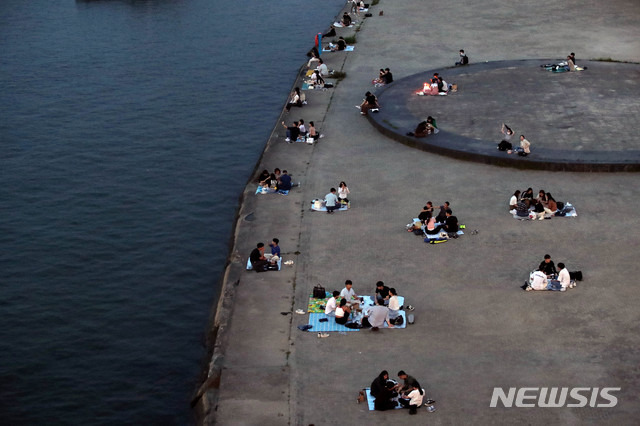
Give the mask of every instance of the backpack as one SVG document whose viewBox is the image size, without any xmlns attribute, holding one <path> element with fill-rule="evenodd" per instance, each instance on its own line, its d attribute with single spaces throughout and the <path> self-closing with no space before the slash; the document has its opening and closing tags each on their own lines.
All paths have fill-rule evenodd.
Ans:
<svg viewBox="0 0 640 426">
<path fill-rule="evenodd" d="M 326 298 L 326 295 L 324 287 L 319 284 L 313 288 L 313 298 L 317 298 L 322 299 Z"/>
<path fill-rule="evenodd" d="M 582 281 L 583 277 L 582 271 L 571 271 L 569 272 L 570 278 L 571 280 Z"/>
</svg>

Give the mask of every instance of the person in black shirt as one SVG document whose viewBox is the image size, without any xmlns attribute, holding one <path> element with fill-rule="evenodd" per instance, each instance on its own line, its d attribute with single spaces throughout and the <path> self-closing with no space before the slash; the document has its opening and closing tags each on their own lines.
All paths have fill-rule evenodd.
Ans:
<svg viewBox="0 0 640 426">
<path fill-rule="evenodd" d="M 379 108 L 379 105 L 376 96 L 369 92 L 366 92 L 364 100 L 360 106 L 361 114 L 363 115 L 367 115 L 368 110 L 371 110 Z"/>
<path fill-rule="evenodd" d="M 383 79 L 385 84 L 389 84 L 389 83 L 393 82 L 393 76 L 389 68 L 386 68 L 385 71 L 384 75 L 382 77 Z"/>
<path fill-rule="evenodd" d="M 457 217 L 452 215 L 452 213 L 451 209 L 447 209 L 446 212 L 446 216 L 444 228 L 445 231 L 456 238 L 459 227 Z"/>
<path fill-rule="evenodd" d="M 299 124 L 297 121 L 292 124 L 294 125 L 289 127 L 287 126 L 286 125 L 284 121 L 281 123 L 286 130 L 286 137 L 285 141 L 288 142 L 295 142 L 300 134 Z"/>
<path fill-rule="evenodd" d="M 262 272 L 267 270 L 268 262 L 264 255 L 264 244 L 260 241 L 250 254 L 250 260 L 253 271 L 254 270 L 257 272 Z"/>
<path fill-rule="evenodd" d="M 352 21 L 352 19 L 346 11 L 343 13 L 342 22 L 342 23 L 344 27 L 348 27 L 351 25 Z"/>
<path fill-rule="evenodd" d="M 376 284 L 376 292 L 375 290 L 376 301 L 378 305 L 388 305 L 390 296 L 389 289 L 390 291 L 389 287 L 385 286 L 383 281 L 378 281 Z"/>
<path fill-rule="evenodd" d="M 558 273 L 557 272 L 554 262 L 551 260 L 551 256 L 547 253 L 544 257 L 544 259 L 539 266 L 538 269 L 543 272 L 548 276 L 554 275 Z"/>
<path fill-rule="evenodd" d="M 469 60 L 465 53 L 463 49 L 462 48 L 459 52 L 460 57 L 460 61 L 455 63 L 455 66 L 459 66 L 466 65 L 469 63 Z"/>
</svg>

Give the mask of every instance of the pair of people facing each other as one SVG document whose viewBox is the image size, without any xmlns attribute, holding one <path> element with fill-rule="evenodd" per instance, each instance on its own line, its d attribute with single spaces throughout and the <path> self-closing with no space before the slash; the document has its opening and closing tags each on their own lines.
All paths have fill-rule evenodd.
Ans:
<svg viewBox="0 0 640 426">
<path fill-rule="evenodd" d="M 427 119 L 419 123 L 416 128 L 413 132 L 408 132 L 407 135 L 409 136 L 413 136 L 417 138 L 422 138 L 427 136 L 427 135 L 440 133 L 439 132 L 436 121 L 432 116 L 428 116 Z"/>
<path fill-rule="evenodd" d="M 331 188 L 329 193 L 325 195 L 325 205 L 328 214 L 333 213 L 335 210 L 340 208 L 344 204 L 349 205 L 349 201 L 348 197 L 350 193 L 349 189 L 344 181 L 340 182 L 338 190 Z"/>
<path fill-rule="evenodd" d="M 278 266 L 277 264 L 280 258 L 281 251 L 279 245 L 279 239 L 274 237 L 272 241 L 269 245 L 271 248 L 271 254 L 267 255 L 264 253 L 265 249 L 265 245 L 261 242 L 257 243 L 256 248 L 253 249 L 250 255 L 250 262 L 253 270 L 257 272 L 263 272 L 269 270 L 277 270 Z"/>
<path fill-rule="evenodd" d="M 404 382 L 402 385 L 390 379 L 387 371 L 383 370 L 373 381 L 370 388 L 370 393 L 375 399 L 374 404 L 375 410 L 383 411 L 397 408 L 396 398 L 403 408 L 409 408 L 409 414 L 413 415 L 417 414 L 417 408 L 423 404 L 425 392 L 424 390 L 415 378 L 400 370 L 397 375 Z M 426 404 L 434 404 L 435 400 L 427 399 Z"/>
</svg>

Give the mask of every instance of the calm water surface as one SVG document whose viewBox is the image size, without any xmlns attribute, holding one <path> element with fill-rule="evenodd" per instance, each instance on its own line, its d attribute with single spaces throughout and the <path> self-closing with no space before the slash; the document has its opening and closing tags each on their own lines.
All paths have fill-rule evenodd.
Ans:
<svg viewBox="0 0 640 426">
<path fill-rule="evenodd" d="M 95 1 L 90 2 L 3 0 L 0 4 L 0 310 L 0 424 L 186 424 L 192 421 L 189 405 L 205 353 L 203 342 L 211 306 L 215 301 L 238 196 L 250 174 L 284 102 L 315 33 L 325 31 L 344 1 L 320 0 L 265 2 L 250 1 L 224 2 L 219 0 Z"/>
</svg>

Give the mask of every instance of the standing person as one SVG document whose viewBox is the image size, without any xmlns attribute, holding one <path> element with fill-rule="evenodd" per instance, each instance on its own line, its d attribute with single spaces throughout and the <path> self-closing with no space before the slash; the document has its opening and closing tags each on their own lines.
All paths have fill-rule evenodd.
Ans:
<svg viewBox="0 0 640 426">
<path fill-rule="evenodd" d="M 293 123 L 293 126 L 286 126 L 285 122 L 283 121 L 282 120 L 282 125 L 286 130 L 286 137 L 285 141 L 290 143 L 296 141 L 300 133 L 299 126 L 298 128 L 299 124 L 297 121 Z"/>
<path fill-rule="evenodd" d="M 459 49 L 461 50 L 459 52 L 460 60 L 459 62 L 455 62 L 455 66 L 459 66 L 466 65 L 469 63 L 469 60 L 463 49 Z"/>
<path fill-rule="evenodd" d="M 325 196 L 325 204 L 327 211 L 328 214 L 332 214 L 338 207 L 338 198 L 336 195 L 336 190 L 335 188 L 331 188 L 329 193 Z"/>
<path fill-rule="evenodd" d="M 379 108 L 379 104 L 377 99 L 376 96 L 371 93 L 372 92 L 367 91 L 365 95 L 365 98 L 359 107 L 362 115 L 367 115 L 368 111 L 371 110 Z"/>
<path fill-rule="evenodd" d="M 339 185 L 338 192 L 338 200 L 342 203 L 348 204 L 349 203 L 348 196 L 350 193 L 349 189 L 344 181 L 341 181 Z"/>
<path fill-rule="evenodd" d="M 266 271 L 268 266 L 268 262 L 264 254 L 264 244 L 260 241 L 250 254 L 250 262 L 253 270 L 257 272 L 262 272 Z"/>
<path fill-rule="evenodd" d="M 303 106 L 301 94 L 300 89 L 299 87 L 295 87 L 294 90 L 291 95 L 291 99 L 287 105 L 286 108 L 286 112 L 290 111 L 291 107 L 295 106 L 297 107 L 301 107 Z"/>
</svg>

